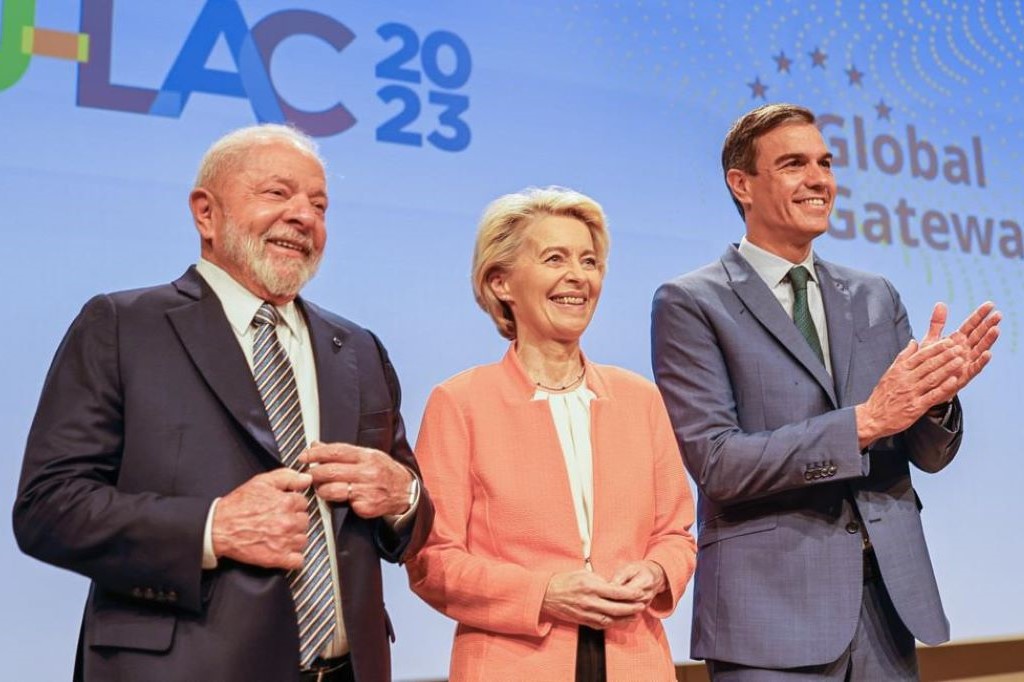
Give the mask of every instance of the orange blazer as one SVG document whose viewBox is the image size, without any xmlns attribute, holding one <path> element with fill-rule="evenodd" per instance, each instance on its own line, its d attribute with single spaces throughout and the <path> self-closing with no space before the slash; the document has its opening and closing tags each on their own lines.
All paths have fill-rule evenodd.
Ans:
<svg viewBox="0 0 1024 682">
<path fill-rule="evenodd" d="M 520 680 L 560 682 L 573 679 L 578 628 L 575 624 L 545 619 L 540 608 L 552 574 L 583 569 L 581 542 L 563 456 L 548 403 L 532 400 L 535 390 L 512 347 L 500 363 L 468 369 L 436 387 L 428 400 L 416 448 L 417 458 L 437 509 L 433 529 L 425 547 L 407 564 L 412 589 L 436 609 L 458 621 L 449 674 L 452 682 Z M 672 613 L 694 570 L 696 547 L 689 530 L 694 518 L 694 506 L 677 445 L 660 394 L 651 382 L 623 369 L 586 362 L 587 386 L 598 396 L 590 403 L 594 490 L 592 567 L 607 578 L 625 563 L 649 558 L 664 567 L 669 587 L 637 618 L 605 631 L 608 680 L 675 680 L 670 650 L 660 620 Z"/>
</svg>

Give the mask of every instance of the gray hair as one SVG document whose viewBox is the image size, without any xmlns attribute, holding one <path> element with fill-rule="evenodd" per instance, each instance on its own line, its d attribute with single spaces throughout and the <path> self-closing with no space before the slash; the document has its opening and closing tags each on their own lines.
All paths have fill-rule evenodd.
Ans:
<svg viewBox="0 0 1024 682">
<path fill-rule="evenodd" d="M 210 146 L 202 158 L 196 178 L 194 188 L 207 187 L 216 181 L 225 172 L 235 168 L 251 149 L 258 146 L 278 142 L 288 143 L 317 161 L 322 168 L 326 167 L 324 160 L 320 157 L 317 144 L 311 137 L 291 126 L 278 124 L 261 124 L 245 127 L 235 130 L 221 137 Z"/>
</svg>

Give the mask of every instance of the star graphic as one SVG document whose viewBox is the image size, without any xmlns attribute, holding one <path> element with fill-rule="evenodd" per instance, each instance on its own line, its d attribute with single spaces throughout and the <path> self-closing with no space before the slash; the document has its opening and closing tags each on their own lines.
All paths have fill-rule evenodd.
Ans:
<svg viewBox="0 0 1024 682">
<path fill-rule="evenodd" d="M 884 102 L 884 100 L 880 99 L 878 104 L 874 107 L 877 113 L 877 119 L 879 120 L 883 119 L 887 120 L 891 120 L 890 115 L 892 111 L 892 107 L 891 107 Z"/>
<path fill-rule="evenodd" d="M 822 69 L 826 68 L 825 60 L 827 59 L 827 54 L 821 51 L 817 45 L 813 52 L 808 53 L 812 60 L 812 67 L 821 67 Z"/>
<path fill-rule="evenodd" d="M 751 89 L 752 93 L 751 94 L 752 98 L 756 98 L 760 97 L 761 99 L 766 100 L 766 91 L 770 87 L 766 84 L 761 83 L 759 76 L 754 80 L 756 81 L 747 84 Z"/>
<path fill-rule="evenodd" d="M 849 79 L 849 86 L 855 85 L 862 86 L 862 81 L 864 73 L 857 70 L 856 66 L 851 64 L 851 68 L 844 70 Z"/>
<path fill-rule="evenodd" d="M 777 72 L 790 73 L 790 67 L 793 61 L 785 55 L 784 51 L 780 51 L 780 53 L 772 58 L 777 63 Z"/>
</svg>

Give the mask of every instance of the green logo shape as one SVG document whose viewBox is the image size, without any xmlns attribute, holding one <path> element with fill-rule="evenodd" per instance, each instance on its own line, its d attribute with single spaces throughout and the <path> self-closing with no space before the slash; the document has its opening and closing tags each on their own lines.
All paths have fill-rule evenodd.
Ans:
<svg viewBox="0 0 1024 682">
<path fill-rule="evenodd" d="M 0 34 L 0 91 L 6 90 L 19 81 L 26 71 L 32 55 L 21 49 L 25 30 L 34 28 L 35 0 L 3 0 L 2 27 Z"/>
</svg>

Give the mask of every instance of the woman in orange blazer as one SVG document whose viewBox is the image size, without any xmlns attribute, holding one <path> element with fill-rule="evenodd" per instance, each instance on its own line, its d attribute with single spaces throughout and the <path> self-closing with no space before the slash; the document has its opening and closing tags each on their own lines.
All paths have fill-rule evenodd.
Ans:
<svg viewBox="0 0 1024 682">
<path fill-rule="evenodd" d="M 661 620 L 671 614 L 694 570 L 696 549 L 689 531 L 695 511 L 679 453 L 662 399 L 652 382 L 622 369 L 588 361 L 578 343 L 599 301 L 609 243 L 604 216 L 598 203 L 574 191 L 548 187 L 505 196 L 490 204 L 481 221 L 474 257 L 473 282 L 477 301 L 512 343 L 501 362 L 466 370 L 434 388 L 426 408 L 415 452 L 436 506 L 435 526 L 426 546 L 408 565 L 411 587 L 431 605 L 458 622 L 451 662 L 451 681 L 674 680 L 674 667 Z"/>
</svg>

